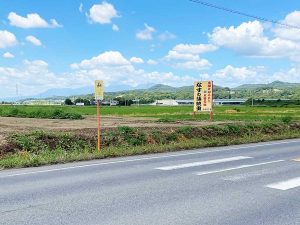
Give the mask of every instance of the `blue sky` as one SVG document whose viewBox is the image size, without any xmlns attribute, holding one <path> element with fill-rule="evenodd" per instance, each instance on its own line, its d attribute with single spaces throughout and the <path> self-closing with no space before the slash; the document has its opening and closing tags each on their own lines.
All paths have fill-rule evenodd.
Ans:
<svg viewBox="0 0 300 225">
<path fill-rule="evenodd" d="M 34 95 L 53 88 L 78 88 L 92 85 L 94 79 L 103 79 L 107 87 L 137 87 L 150 84 L 160 83 L 176 86 L 191 85 L 194 80 L 213 79 L 217 85 L 233 87 L 245 83 L 265 83 L 277 80 L 293 82 L 300 82 L 300 30 L 292 29 L 221 11 L 185 0 L 161 0 L 129 0 L 125 1 L 117 0 L 102 1 L 90 0 L 86 1 L 80 0 L 65 1 L 49 0 L 39 1 L 29 0 L 25 1 L 12 0 L 0 2 L 0 97 L 15 96 L 15 87 L 17 83 L 22 95 Z M 210 0 L 211 3 L 300 27 L 300 1 L 292 0 L 288 4 L 282 0 L 276 1 L 246 0 L 242 1 L 230 0 Z"/>
</svg>

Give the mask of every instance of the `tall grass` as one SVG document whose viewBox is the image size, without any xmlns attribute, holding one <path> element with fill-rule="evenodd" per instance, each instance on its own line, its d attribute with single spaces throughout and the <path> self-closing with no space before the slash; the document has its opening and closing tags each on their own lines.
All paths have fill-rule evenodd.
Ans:
<svg viewBox="0 0 300 225">
<path fill-rule="evenodd" d="M 41 107 L 34 109 L 29 110 L 28 111 L 26 107 L 7 107 L 3 108 L 0 108 L 0 116 L 5 117 L 14 117 L 29 118 L 58 119 L 70 119 L 74 120 L 83 119 L 83 117 L 80 113 L 74 112 L 69 112 L 62 109 L 56 108 L 47 108 Z"/>
<path fill-rule="evenodd" d="M 300 106 L 274 107 L 261 107 L 239 106 L 218 106 L 214 108 L 214 120 L 217 121 L 268 121 L 272 122 L 274 121 L 281 122 L 284 117 L 289 117 L 293 121 L 300 121 Z M 180 120 L 201 121 L 209 121 L 209 114 L 205 113 L 198 113 L 194 118 L 192 114 L 193 109 L 192 106 L 172 106 L 168 107 L 154 106 L 139 106 L 123 107 L 115 106 L 117 107 L 101 106 L 101 115 L 106 116 L 120 116 L 143 117 L 148 117 L 157 118 L 161 122 L 172 122 Z M 96 110 L 95 106 L 78 107 L 74 106 L 0 106 L 0 116 L 30 117 L 37 118 L 64 118 L 77 119 L 85 115 L 96 115 Z"/>
<path fill-rule="evenodd" d="M 247 143 L 300 137 L 300 123 L 264 123 L 260 124 L 217 125 L 214 126 L 196 127 L 186 126 L 171 130 L 151 129 L 142 129 L 127 127 L 120 127 L 116 129 L 105 131 L 102 140 L 103 145 L 101 154 L 96 153 L 96 142 L 95 131 L 80 133 L 66 133 L 62 132 L 58 133 L 46 132 L 35 132 L 24 134 L 18 133 L 9 137 L 6 144 L 0 146 L 0 168 L 6 168 L 36 166 L 47 164 L 60 163 L 101 158 L 115 157 L 171 151 L 176 151 L 186 149 L 227 145 Z"/>
</svg>

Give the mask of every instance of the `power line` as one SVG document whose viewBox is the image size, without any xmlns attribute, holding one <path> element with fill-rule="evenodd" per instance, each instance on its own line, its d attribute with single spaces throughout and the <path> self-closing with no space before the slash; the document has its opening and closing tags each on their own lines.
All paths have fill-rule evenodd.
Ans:
<svg viewBox="0 0 300 225">
<path fill-rule="evenodd" d="M 292 25 L 285 23 L 280 22 L 270 19 L 258 16 L 253 15 L 239 11 L 221 6 L 217 5 L 207 2 L 199 0 L 189 0 L 189 1 L 203 5 L 209 7 L 221 10 L 234 14 L 236 14 L 251 18 L 266 22 L 270 22 L 271 23 L 276 24 L 287 27 L 287 28 L 298 29 L 300 30 L 300 26 Z"/>
</svg>

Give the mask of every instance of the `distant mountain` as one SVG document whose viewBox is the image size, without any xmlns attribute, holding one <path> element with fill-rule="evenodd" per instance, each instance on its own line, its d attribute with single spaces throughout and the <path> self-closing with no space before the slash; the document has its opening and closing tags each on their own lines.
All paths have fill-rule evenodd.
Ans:
<svg viewBox="0 0 300 225">
<path fill-rule="evenodd" d="M 275 99 L 300 99 L 300 83 L 292 83 L 277 81 L 267 84 L 245 84 L 232 89 L 222 87 L 214 85 L 214 98 L 226 99 L 231 98 L 249 98 L 253 96 L 256 98 Z M 105 98 L 111 99 L 115 98 L 140 99 L 142 103 L 147 103 L 162 99 L 193 99 L 193 86 L 174 87 L 162 84 L 137 86 L 135 88 L 125 85 L 120 84 L 118 85 L 111 86 L 105 89 Z M 0 99 L 6 101 L 12 101 L 27 99 L 35 99 L 39 98 L 48 99 L 63 99 L 69 97 L 93 98 L 93 93 L 94 91 L 92 86 L 86 86 L 88 87 L 74 88 L 69 88 L 51 89 L 38 95 L 34 96 Z M 249 90 L 253 90 L 250 93 Z"/>
<path fill-rule="evenodd" d="M 232 89 L 235 90 L 243 90 L 247 89 L 250 90 L 264 88 L 273 88 L 278 89 L 289 88 L 300 87 L 300 83 L 291 83 L 278 81 L 274 81 L 274 82 L 266 84 L 247 84 L 241 85 L 235 88 Z"/>
<path fill-rule="evenodd" d="M 179 88 L 168 86 L 169 85 L 158 84 L 156 85 L 155 85 L 147 89 L 147 91 L 152 92 L 173 92 L 177 90 Z"/>
<path fill-rule="evenodd" d="M 34 97 L 44 98 L 66 96 L 70 96 L 74 95 L 74 96 L 78 95 L 91 93 L 93 92 L 93 88 L 90 86 L 91 87 L 87 87 L 75 88 L 76 89 L 70 88 L 65 88 L 51 89 L 36 96 Z"/>
</svg>

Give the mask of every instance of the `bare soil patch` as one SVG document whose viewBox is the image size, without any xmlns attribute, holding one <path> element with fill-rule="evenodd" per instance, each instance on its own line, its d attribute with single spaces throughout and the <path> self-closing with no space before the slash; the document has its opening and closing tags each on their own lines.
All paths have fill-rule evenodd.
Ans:
<svg viewBox="0 0 300 225">
<path fill-rule="evenodd" d="M 52 130 L 74 130 L 92 128 L 97 128 L 97 118 L 94 116 L 87 116 L 82 120 L 72 120 L 50 119 L 22 118 L 8 117 L 0 117 L 0 134 L 3 132 L 11 132 L 31 129 Z M 201 126 L 212 124 L 220 124 L 220 122 L 216 122 L 190 121 L 180 121 L 169 123 L 161 123 L 156 121 L 158 120 L 154 118 L 128 117 L 106 117 L 101 117 L 101 124 L 102 128 L 113 128 L 121 126 L 140 127 L 176 127 L 184 125 Z"/>
<path fill-rule="evenodd" d="M 7 136 L 12 133 L 26 132 L 31 131 L 37 130 L 52 131 L 66 131 L 83 132 L 87 130 L 93 130 L 97 128 L 97 116 L 87 116 L 82 120 L 73 120 L 51 119 L 22 118 L 10 117 L 0 117 L 0 145 L 4 143 Z M 157 122 L 157 118 L 131 117 L 124 117 L 103 116 L 101 119 L 101 128 L 104 129 L 117 128 L 115 127 L 125 126 L 141 128 L 174 128 L 182 126 L 201 126 L 224 123 L 226 122 L 217 122 L 189 121 L 180 121 L 169 123 L 165 123 Z"/>
</svg>

